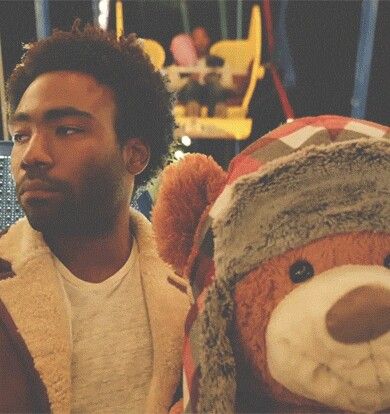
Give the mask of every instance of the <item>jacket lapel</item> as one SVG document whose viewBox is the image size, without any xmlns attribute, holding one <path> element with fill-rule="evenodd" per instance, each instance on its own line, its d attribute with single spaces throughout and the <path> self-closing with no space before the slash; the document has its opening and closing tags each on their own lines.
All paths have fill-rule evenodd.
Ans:
<svg viewBox="0 0 390 414">
<path fill-rule="evenodd" d="M 70 374 L 71 352 L 71 334 L 69 313 L 63 298 L 62 287 L 57 278 L 52 256 L 41 235 L 30 227 L 25 219 L 20 219 L 0 240 L 0 258 L 9 261 L 16 276 L 0 281 L 0 299 L 4 304 L 17 327 L 34 361 L 36 369 L 47 389 L 52 411 L 62 413 L 70 412 L 70 399 L 71 379 Z M 184 320 L 189 306 L 186 294 L 180 292 L 179 285 L 184 291 L 187 285 L 158 257 L 150 223 L 139 213 L 132 211 L 131 216 L 133 232 L 139 246 L 141 275 L 153 342 L 153 374 L 145 409 L 145 413 L 167 413 L 172 402 L 172 398 L 180 380 L 184 326 Z M 169 278 L 174 284 L 168 282 Z"/>
<path fill-rule="evenodd" d="M 4 304 L 18 329 L 34 361 L 36 369 L 46 387 L 52 411 L 56 412 L 65 413 L 70 411 L 70 369 L 71 353 L 70 324 L 67 310 L 63 297 L 62 288 L 57 278 L 52 255 L 43 241 L 41 234 L 33 230 L 28 224 L 26 219 L 22 219 L 9 229 L 8 233 L 0 238 L 0 257 L 11 263 L 13 271 L 16 275 L 10 278 L 0 281 L 0 299 Z"/>
<path fill-rule="evenodd" d="M 172 402 L 172 398 L 179 383 L 182 363 L 182 351 L 184 331 L 184 320 L 189 306 L 187 296 L 178 289 L 177 284 L 186 289 L 186 283 L 176 276 L 170 268 L 158 257 L 154 239 L 149 222 L 137 212 L 132 212 L 133 233 L 137 240 L 140 253 L 140 265 L 142 281 L 149 318 L 153 343 L 153 372 L 151 385 L 145 409 L 145 413 L 162 413 L 167 412 Z M 174 279 L 176 285 L 169 283 L 168 279 Z"/>
</svg>

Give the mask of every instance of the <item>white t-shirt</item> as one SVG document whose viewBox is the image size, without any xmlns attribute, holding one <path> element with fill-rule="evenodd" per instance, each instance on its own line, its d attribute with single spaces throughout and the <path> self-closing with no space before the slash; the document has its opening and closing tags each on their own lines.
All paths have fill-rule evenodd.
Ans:
<svg viewBox="0 0 390 414">
<path fill-rule="evenodd" d="M 149 389 L 152 373 L 152 340 L 141 281 L 137 245 L 134 240 L 132 251 L 127 261 L 119 271 L 101 283 L 92 283 L 81 280 L 74 275 L 56 258 L 55 261 L 59 276 L 63 283 L 65 294 L 69 303 L 73 342 L 72 365 L 72 413 L 140 413 L 144 411 L 145 400 Z"/>
</svg>

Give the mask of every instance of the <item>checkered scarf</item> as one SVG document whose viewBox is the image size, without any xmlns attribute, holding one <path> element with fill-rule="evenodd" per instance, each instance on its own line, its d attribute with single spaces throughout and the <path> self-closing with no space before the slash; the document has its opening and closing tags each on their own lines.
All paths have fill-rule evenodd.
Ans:
<svg viewBox="0 0 390 414">
<path fill-rule="evenodd" d="M 232 294 L 234 286 L 243 274 L 232 275 L 229 280 L 215 277 L 214 248 L 214 240 L 211 217 L 206 215 L 199 225 L 203 236 L 192 249 L 199 253 L 192 256 L 190 265 L 190 281 L 195 301 L 188 316 L 185 329 L 184 362 L 184 400 L 186 413 L 201 412 L 234 412 L 235 394 L 235 364 L 227 333 L 233 314 L 233 305 Z M 339 142 L 359 139 L 363 137 L 382 138 L 390 138 L 390 128 L 375 123 L 338 116 L 323 116 L 302 118 L 281 126 L 255 142 L 233 159 L 230 165 L 227 185 L 231 185 L 240 177 L 261 170 L 269 162 L 298 151 L 310 145 L 324 146 Z M 211 388 L 206 376 L 214 376 L 216 386 Z M 206 360 L 208 365 L 202 364 Z M 217 322 L 213 321 L 217 317 Z"/>
</svg>

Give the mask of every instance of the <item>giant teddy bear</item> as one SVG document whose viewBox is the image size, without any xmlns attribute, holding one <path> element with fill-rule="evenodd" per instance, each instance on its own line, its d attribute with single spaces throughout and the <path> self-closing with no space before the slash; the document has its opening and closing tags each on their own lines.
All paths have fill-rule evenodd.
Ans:
<svg viewBox="0 0 390 414">
<path fill-rule="evenodd" d="M 318 116 L 299 119 L 279 127 L 254 143 L 232 160 L 228 172 L 224 172 L 212 159 L 200 154 L 188 155 L 183 161 L 170 165 L 163 174 L 153 218 L 159 250 L 162 257 L 190 282 L 193 305 L 187 318 L 184 354 L 184 411 L 206 413 L 259 412 L 390 412 L 390 128 L 369 122 L 336 116 Z"/>
</svg>

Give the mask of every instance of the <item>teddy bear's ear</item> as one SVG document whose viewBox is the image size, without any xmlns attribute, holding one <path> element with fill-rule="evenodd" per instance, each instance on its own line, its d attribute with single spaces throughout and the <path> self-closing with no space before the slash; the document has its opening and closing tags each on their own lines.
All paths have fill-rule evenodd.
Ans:
<svg viewBox="0 0 390 414">
<path fill-rule="evenodd" d="M 163 260 L 171 264 L 179 275 L 183 275 L 184 268 L 191 251 L 194 237 L 201 215 L 208 206 L 213 203 L 225 185 L 227 175 L 219 165 L 210 157 L 200 154 L 189 154 L 182 160 L 168 166 L 162 173 L 157 199 L 152 214 L 152 221 L 156 238 L 158 251 Z"/>
</svg>

